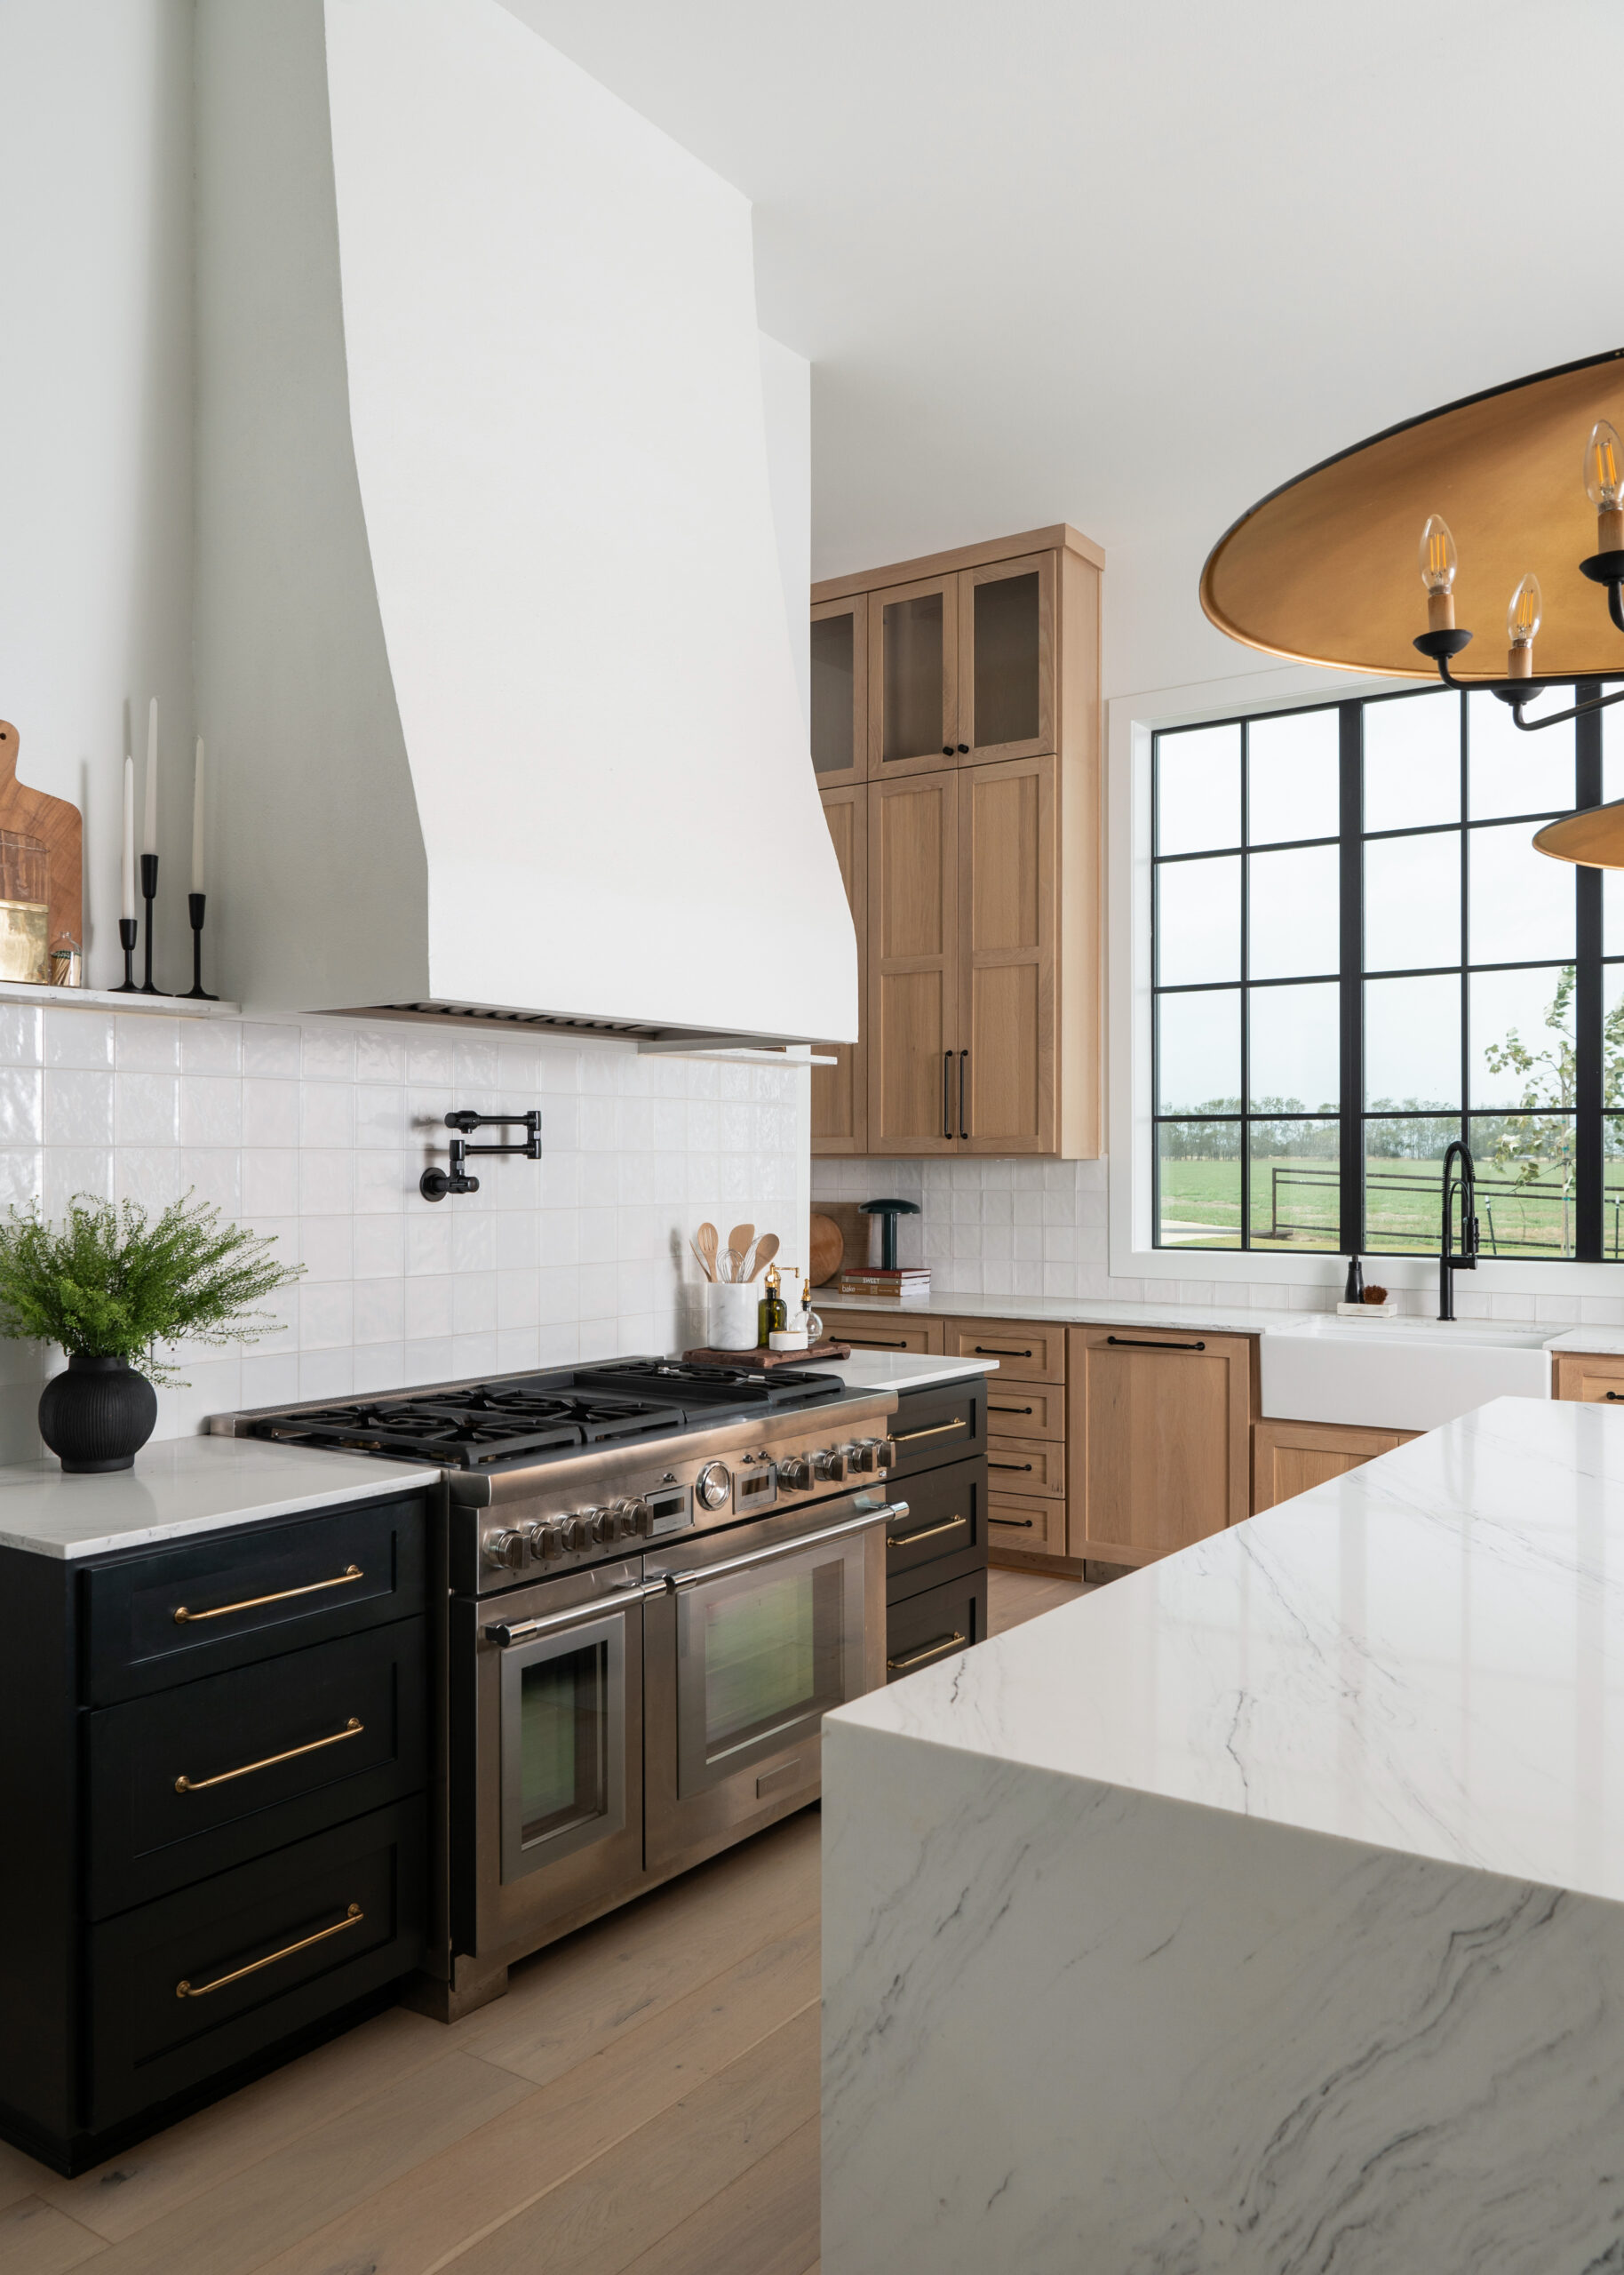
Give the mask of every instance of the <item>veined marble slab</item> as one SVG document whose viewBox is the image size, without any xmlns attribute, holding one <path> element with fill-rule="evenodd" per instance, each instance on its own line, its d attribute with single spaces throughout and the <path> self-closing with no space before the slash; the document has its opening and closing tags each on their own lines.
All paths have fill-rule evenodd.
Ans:
<svg viewBox="0 0 1624 2275">
<path fill-rule="evenodd" d="M 829 1717 L 824 1728 L 824 2275 L 923 2268 L 954 2275 L 1588 2275 L 1624 2263 L 1624 1417 L 1598 1407 L 1503 1400 L 1259 1518 Z"/>
</svg>

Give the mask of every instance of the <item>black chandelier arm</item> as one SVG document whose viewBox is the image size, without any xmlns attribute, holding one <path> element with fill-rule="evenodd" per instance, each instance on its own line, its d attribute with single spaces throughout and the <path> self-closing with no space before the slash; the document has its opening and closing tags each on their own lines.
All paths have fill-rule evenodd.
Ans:
<svg viewBox="0 0 1624 2275">
<path fill-rule="evenodd" d="M 1515 725 L 1523 731 L 1532 733 L 1550 726 L 1583 717 L 1624 700 L 1624 687 L 1612 694 L 1533 721 L 1525 720 L 1522 714 L 1523 702 L 1532 699 L 1532 696 L 1509 697 L 1497 686 L 1490 690 L 1509 702 Z"/>
<path fill-rule="evenodd" d="M 1617 580 L 1611 580 L 1608 585 L 1608 604 L 1610 616 L 1616 628 L 1624 634 L 1624 587 Z"/>
<path fill-rule="evenodd" d="M 1588 715 L 1624 700 L 1624 687 L 1613 693 L 1532 721 L 1524 717 L 1524 706 L 1544 691 L 1545 682 L 1512 681 L 1462 682 L 1451 675 L 1447 655 L 1439 655 L 1436 659 L 1443 684 L 1458 692 L 1492 692 L 1509 706 L 1516 728 L 1529 734 Z M 1618 587 L 1610 587 L 1610 606 L 1617 607 Z"/>
</svg>

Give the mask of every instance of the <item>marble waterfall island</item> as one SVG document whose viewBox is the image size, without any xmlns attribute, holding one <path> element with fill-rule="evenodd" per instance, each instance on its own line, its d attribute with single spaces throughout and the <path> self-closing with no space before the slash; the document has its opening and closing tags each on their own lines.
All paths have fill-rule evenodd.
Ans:
<svg viewBox="0 0 1624 2275">
<path fill-rule="evenodd" d="M 1271 1512 L 831 1715 L 824 1726 L 824 2275 L 1589 2275 L 1624 2268 L 1624 1417 L 1598 1405 L 1501 1399 Z"/>
</svg>

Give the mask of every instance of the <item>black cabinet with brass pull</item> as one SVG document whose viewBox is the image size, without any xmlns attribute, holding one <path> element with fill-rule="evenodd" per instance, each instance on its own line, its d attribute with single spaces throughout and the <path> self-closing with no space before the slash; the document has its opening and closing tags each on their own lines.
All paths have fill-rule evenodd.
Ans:
<svg viewBox="0 0 1624 2275">
<path fill-rule="evenodd" d="M 414 1489 L 80 1560 L 0 1547 L 0 1821 L 12 1830 L 0 1880 L 0 2136 L 63 2173 L 76 2173 L 283 2061 L 387 2000 L 421 1960 L 426 1936 L 426 1790 L 430 1774 L 426 1566 L 430 1501 Z"/>
<path fill-rule="evenodd" d="M 944 1640 L 958 1634 L 975 1643 L 985 1639 L 988 1563 L 986 1426 L 987 1376 L 901 1393 L 891 1433 L 898 1455 L 892 1480 L 906 1476 L 907 1515 L 887 1529 L 888 1680 L 900 1679 L 965 1645 Z M 928 1635 L 920 1628 L 920 1603 L 943 1613 Z"/>
</svg>

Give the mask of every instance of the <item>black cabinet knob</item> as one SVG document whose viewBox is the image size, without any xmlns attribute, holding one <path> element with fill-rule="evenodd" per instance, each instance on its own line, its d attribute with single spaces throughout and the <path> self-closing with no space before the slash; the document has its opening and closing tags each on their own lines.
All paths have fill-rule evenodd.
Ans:
<svg viewBox="0 0 1624 2275">
<path fill-rule="evenodd" d="M 953 747 L 951 744 L 943 746 L 943 754 L 950 756 L 953 754 Z"/>
<path fill-rule="evenodd" d="M 970 746 L 966 744 L 961 742 L 957 746 L 958 751 L 960 754 L 967 754 Z"/>
</svg>

